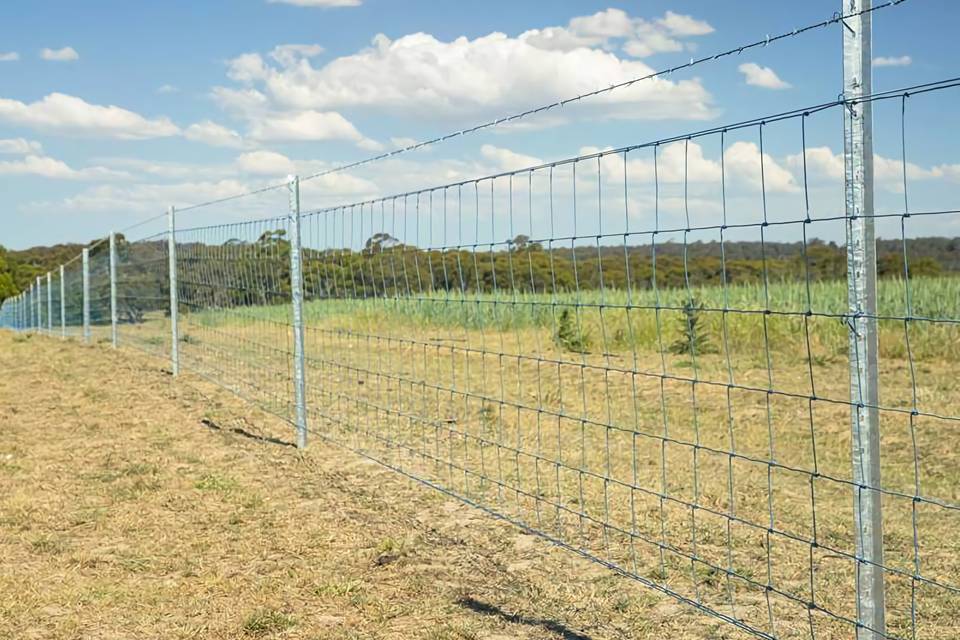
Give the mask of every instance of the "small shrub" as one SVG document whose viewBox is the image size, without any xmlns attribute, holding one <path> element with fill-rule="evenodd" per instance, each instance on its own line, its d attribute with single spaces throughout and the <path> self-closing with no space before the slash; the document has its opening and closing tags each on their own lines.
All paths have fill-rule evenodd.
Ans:
<svg viewBox="0 0 960 640">
<path fill-rule="evenodd" d="M 576 319 L 569 309 L 565 308 L 561 312 L 557 320 L 557 327 L 555 337 L 556 344 L 565 350 L 576 353 L 586 353 L 587 349 L 587 340 Z"/>
<path fill-rule="evenodd" d="M 703 319 L 700 312 L 704 309 L 704 304 L 693 298 L 684 303 L 682 311 L 683 316 L 680 320 L 680 337 L 669 346 L 669 351 L 676 355 L 690 355 L 694 357 L 701 354 L 716 353 L 717 349 L 710 340 L 702 321 Z"/>
</svg>

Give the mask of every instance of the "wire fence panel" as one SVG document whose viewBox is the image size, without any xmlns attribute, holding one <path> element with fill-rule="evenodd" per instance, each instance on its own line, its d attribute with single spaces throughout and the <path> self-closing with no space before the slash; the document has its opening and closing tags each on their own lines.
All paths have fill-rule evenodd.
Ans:
<svg viewBox="0 0 960 640">
<path fill-rule="evenodd" d="M 281 417 L 293 419 L 292 357 L 292 333 L 290 323 L 290 248 L 287 239 L 287 217 L 176 231 L 180 316 L 180 358 L 182 365 L 213 379 Z"/>
<path fill-rule="evenodd" d="M 956 383 L 943 377 L 945 351 L 960 343 L 957 314 L 920 317 L 917 308 L 942 308 L 937 300 L 957 282 L 910 274 L 911 220 L 920 215 L 956 216 L 955 211 L 900 211 L 878 215 L 881 228 L 901 227 L 886 260 L 876 315 L 885 367 L 880 370 L 883 486 L 859 486 L 851 467 L 850 413 L 857 408 L 848 383 L 847 345 L 852 326 L 843 255 L 816 238 L 844 236 L 851 221 L 837 208 L 810 208 L 806 132 L 812 118 L 843 118 L 844 104 L 592 156 L 309 214 L 303 218 L 308 404 L 313 432 L 537 532 L 762 637 L 849 637 L 858 630 L 857 577 L 868 561 L 858 555 L 853 506 L 859 494 L 882 494 L 885 555 L 879 565 L 887 590 L 887 629 L 865 629 L 880 637 L 935 637 L 951 627 L 959 603 L 960 569 L 952 559 L 956 546 L 938 533 L 960 525 L 955 455 L 946 448 L 956 427 Z M 790 143 L 803 169 L 796 181 L 764 150 L 770 139 Z M 750 245 L 760 248 L 759 262 L 737 255 Z"/>
<path fill-rule="evenodd" d="M 82 263 L 78 258 L 64 266 L 64 288 L 66 336 L 76 338 L 82 338 L 83 326 L 83 298 Z"/>
<path fill-rule="evenodd" d="M 128 344 L 154 355 L 163 356 L 169 355 L 171 343 L 167 235 L 164 231 L 132 243 L 119 236 L 117 244 L 117 306 L 119 339 L 121 344 Z"/>
<path fill-rule="evenodd" d="M 89 254 L 89 286 L 90 298 L 89 302 L 90 324 L 90 340 L 94 343 L 111 340 L 111 303 L 110 290 L 111 286 L 109 256 L 109 246 L 107 242 L 101 242 L 91 248 Z"/>
</svg>

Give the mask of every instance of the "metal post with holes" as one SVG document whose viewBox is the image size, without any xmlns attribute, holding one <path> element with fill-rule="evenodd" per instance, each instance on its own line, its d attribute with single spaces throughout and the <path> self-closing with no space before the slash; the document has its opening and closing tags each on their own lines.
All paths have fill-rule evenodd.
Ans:
<svg viewBox="0 0 960 640">
<path fill-rule="evenodd" d="M 48 335 L 52 335 L 53 327 L 53 309 L 52 278 L 51 272 L 46 273 L 47 299 L 47 329 Z"/>
<path fill-rule="evenodd" d="M 178 291 L 175 222 L 175 207 L 171 206 L 168 210 L 168 267 L 171 329 L 171 370 L 173 376 L 179 376 L 179 345 L 178 312 L 179 307 L 178 298 Z"/>
<path fill-rule="evenodd" d="M 109 238 L 109 265 L 110 289 L 111 336 L 112 347 L 117 349 L 118 343 L 118 321 L 117 298 L 117 282 L 116 267 L 117 263 L 116 244 L 116 234 L 111 232 Z"/>
<path fill-rule="evenodd" d="M 89 266 L 89 248 L 83 248 L 82 253 L 82 289 L 83 295 L 82 306 L 83 328 L 83 336 L 84 342 L 89 343 L 91 338 L 90 315 L 90 289 Z"/>
<path fill-rule="evenodd" d="M 845 187 L 849 320 L 849 347 L 854 507 L 857 565 L 857 640 L 878 640 L 885 637 L 885 611 L 881 493 L 878 393 L 877 266 L 873 202 L 874 188 L 871 102 L 859 99 L 872 92 L 872 60 L 871 31 L 870 0 L 843 0 L 843 11 L 856 15 L 845 20 L 843 31 L 845 160 Z"/>
<path fill-rule="evenodd" d="M 63 265 L 60 265 L 59 269 L 60 281 L 59 279 L 60 287 L 60 316 L 61 338 L 66 338 L 66 310 L 65 293 L 66 289 L 65 284 L 65 269 Z"/>
<path fill-rule="evenodd" d="M 297 446 L 301 449 L 305 448 L 307 443 L 306 391 L 305 370 L 305 351 L 303 317 L 303 300 L 304 294 L 301 258 L 299 177 L 289 175 L 288 180 L 289 204 L 289 216 L 288 225 L 290 237 L 290 251 L 291 269 L 290 276 L 293 324 L 294 358 L 294 381 L 297 439 Z"/>
</svg>

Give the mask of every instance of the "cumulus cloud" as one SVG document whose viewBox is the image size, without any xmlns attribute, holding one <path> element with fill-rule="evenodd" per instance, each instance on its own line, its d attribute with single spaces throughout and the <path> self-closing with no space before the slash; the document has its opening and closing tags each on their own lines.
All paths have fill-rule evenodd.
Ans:
<svg viewBox="0 0 960 640">
<path fill-rule="evenodd" d="M 19 60 L 20 56 L 18 52 L 5 52 L 0 54 L 0 62 L 14 62 Z"/>
<path fill-rule="evenodd" d="M 64 62 L 75 61 L 79 59 L 79 55 L 77 51 L 70 46 L 59 49 L 55 49 L 45 48 L 41 50 L 40 55 L 41 59 L 48 61 Z"/>
<path fill-rule="evenodd" d="M 746 84 L 775 90 L 791 88 L 791 85 L 779 78 L 772 68 L 761 66 L 755 63 L 745 63 L 738 66 L 738 70 L 744 75 Z"/>
<path fill-rule="evenodd" d="M 25 138 L 17 138 L 13 139 L 0 139 L 0 154 L 15 155 L 37 155 L 42 153 L 42 146 L 39 142 L 23 139 Z"/>
<path fill-rule="evenodd" d="M 238 100 L 268 101 L 275 109 L 329 112 L 344 108 L 388 109 L 413 117 L 478 117 L 552 101 L 650 74 L 654 69 L 637 60 L 623 59 L 601 48 L 545 47 L 531 31 L 514 38 L 497 32 L 473 40 L 463 37 L 447 42 L 425 33 L 412 34 L 393 40 L 382 34 L 375 37 L 372 46 L 315 68 L 307 59 L 271 61 L 255 53 L 241 55 L 229 63 L 228 77 L 245 86 L 241 89 L 218 88 L 213 91 L 222 100 L 227 99 L 237 106 Z M 698 79 L 675 82 L 656 78 L 600 96 L 589 101 L 607 115 L 651 119 L 672 118 L 703 119 L 713 116 L 710 96 Z M 578 33 L 592 43 L 617 30 L 616 20 L 597 20 L 590 28 L 580 27 Z"/>
<path fill-rule="evenodd" d="M 881 56 L 873 58 L 873 64 L 878 67 L 903 66 L 908 66 L 913 63 L 910 55 L 902 55 L 904 56 L 890 57 Z"/>
<path fill-rule="evenodd" d="M 652 21 L 634 17 L 619 9 L 610 8 L 588 16 L 579 16 L 570 20 L 567 26 L 556 26 L 530 30 L 518 37 L 534 46 L 548 50 L 567 51 L 578 48 L 600 47 L 613 50 L 619 42 L 626 54 L 635 57 L 646 57 L 657 53 L 683 50 L 684 45 L 678 38 L 704 35 L 713 31 L 712 25 L 689 16 L 668 11 L 663 17 Z"/>
<path fill-rule="evenodd" d="M 838 182 L 844 179 L 844 160 L 841 152 L 834 152 L 829 146 L 807 148 L 806 153 L 807 174 L 814 179 L 826 179 Z M 883 188 L 897 192 L 901 192 L 904 175 L 904 165 L 902 160 L 874 154 L 874 179 Z M 957 165 L 940 165 L 924 167 L 911 162 L 906 162 L 906 176 L 908 181 L 916 181 L 940 179 L 952 179 L 957 175 L 955 169 Z M 802 175 L 804 157 L 801 153 L 787 156 L 787 164 Z"/>
<path fill-rule="evenodd" d="M 296 169 L 294 164 L 288 157 L 276 152 L 263 150 L 243 154 L 236 159 L 236 166 L 240 172 L 251 175 L 281 176 L 295 173 Z"/>
<path fill-rule="evenodd" d="M 164 84 L 157 89 L 156 93 L 163 95 L 164 94 L 172 94 L 179 93 L 179 88 L 173 85 L 169 84 Z"/>
<path fill-rule="evenodd" d="M 15 100 L 0 98 L 0 120 L 7 123 L 60 134 L 93 135 L 120 139 L 135 140 L 175 136 L 180 133 L 179 128 L 166 117 L 151 119 L 114 105 L 106 106 L 91 104 L 78 97 L 53 92 L 40 100 L 29 104 Z"/>
<path fill-rule="evenodd" d="M 23 158 L 12 161 L 0 161 L 0 175 L 30 175 L 53 179 L 72 180 L 94 180 L 99 181 L 129 178 L 129 174 L 98 166 L 90 167 L 77 170 L 59 160 L 45 156 L 33 155 L 28 155 Z"/>
<path fill-rule="evenodd" d="M 312 58 L 322 54 L 325 50 L 323 46 L 315 44 L 287 44 L 276 46 L 270 53 L 270 57 L 279 63 L 287 65 L 294 64 L 301 59 Z"/>
<path fill-rule="evenodd" d="M 688 15 L 678 14 L 668 10 L 663 17 L 656 22 L 674 35 L 682 37 L 687 36 L 699 36 L 713 33 L 714 29 L 708 22 L 697 20 Z"/>
<path fill-rule="evenodd" d="M 655 166 L 652 155 L 647 157 L 632 156 L 627 160 L 626 173 L 628 180 L 651 184 L 655 179 L 663 184 L 680 184 L 686 181 L 692 184 L 715 184 L 720 182 L 725 170 L 726 179 L 758 191 L 764 186 L 768 192 L 794 192 L 799 189 L 794 175 L 778 161 L 767 153 L 763 154 L 763 174 L 761 180 L 761 156 L 758 145 L 751 142 L 737 141 L 724 149 L 724 166 L 716 159 L 706 156 L 701 145 L 693 141 L 679 141 L 664 145 L 658 149 Z M 610 183 L 622 183 L 625 172 L 623 154 L 610 154 L 602 157 L 601 164 L 602 173 Z M 581 148 L 582 155 L 597 153 L 601 149 L 592 147 Z"/>
<path fill-rule="evenodd" d="M 346 7 L 353 7 L 362 5 L 362 0 L 267 0 L 272 4 L 286 4 L 303 7 L 318 7 L 323 8 Z"/>
<path fill-rule="evenodd" d="M 292 112 L 267 114 L 252 118 L 249 135 L 256 140 L 276 142 L 345 140 L 354 142 L 365 147 L 377 147 L 376 143 L 365 138 L 352 123 L 338 113 L 308 110 Z"/>
<path fill-rule="evenodd" d="M 506 171 L 512 171 L 529 167 L 544 164 L 540 158 L 515 152 L 509 149 L 498 147 L 488 144 L 484 144 L 481 148 L 481 156 L 485 159 L 494 163 L 497 170 Z"/>
<path fill-rule="evenodd" d="M 183 133 L 184 137 L 189 140 L 199 142 L 213 146 L 232 148 L 240 148 L 244 146 L 243 140 L 239 133 L 209 120 L 206 120 L 189 126 Z"/>
</svg>

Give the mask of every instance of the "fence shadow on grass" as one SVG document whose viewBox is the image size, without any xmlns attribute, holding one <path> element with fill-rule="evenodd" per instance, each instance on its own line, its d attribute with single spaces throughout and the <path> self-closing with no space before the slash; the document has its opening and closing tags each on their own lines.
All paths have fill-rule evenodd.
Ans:
<svg viewBox="0 0 960 640">
<path fill-rule="evenodd" d="M 239 427 L 232 428 L 224 427 L 207 418 L 201 419 L 201 424 L 211 430 L 221 432 L 234 434 L 246 438 L 264 443 L 274 444 L 280 446 L 296 448 L 294 443 L 273 437 L 256 434 Z"/>
<path fill-rule="evenodd" d="M 518 614 L 508 612 L 495 605 L 477 600 L 469 596 L 461 598 L 457 601 L 458 605 L 477 613 L 485 615 L 496 616 L 510 623 L 542 628 L 558 635 L 565 640 L 593 640 L 591 636 L 572 630 L 564 624 L 553 620 L 538 618 L 532 618 Z"/>
</svg>

